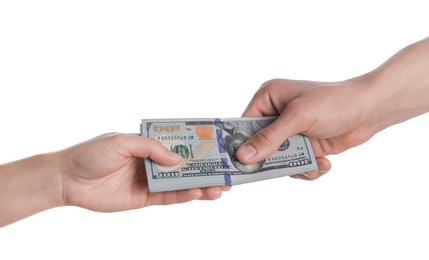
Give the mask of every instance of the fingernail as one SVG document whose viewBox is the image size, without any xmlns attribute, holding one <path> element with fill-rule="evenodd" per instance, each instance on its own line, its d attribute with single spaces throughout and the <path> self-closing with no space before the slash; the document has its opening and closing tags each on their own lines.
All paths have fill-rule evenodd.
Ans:
<svg viewBox="0 0 429 260">
<path fill-rule="evenodd" d="M 250 159 L 254 157 L 256 155 L 257 151 L 252 145 L 245 145 L 241 147 L 240 147 L 238 151 L 244 159 Z"/>
<path fill-rule="evenodd" d="M 300 175 L 308 178 L 310 176 L 306 173 L 300 173 L 302 174 L 298 174 Z"/>
</svg>

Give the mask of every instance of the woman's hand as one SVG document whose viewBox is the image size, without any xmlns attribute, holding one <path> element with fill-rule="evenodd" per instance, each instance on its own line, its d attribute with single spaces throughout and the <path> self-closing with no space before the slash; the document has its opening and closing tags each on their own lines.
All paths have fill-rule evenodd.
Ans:
<svg viewBox="0 0 429 260">
<path fill-rule="evenodd" d="M 149 158 L 160 164 L 170 166 L 175 165 L 181 162 L 181 157 L 165 148 L 161 143 L 155 140 L 134 135 L 126 134 L 105 134 L 60 152 L 64 203 L 96 211 L 119 211 L 140 208 L 151 205 L 163 205 L 186 202 L 197 199 L 216 199 L 220 197 L 223 191 L 229 190 L 229 187 L 215 187 L 165 192 L 149 193 L 144 162 L 144 158 Z"/>
</svg>

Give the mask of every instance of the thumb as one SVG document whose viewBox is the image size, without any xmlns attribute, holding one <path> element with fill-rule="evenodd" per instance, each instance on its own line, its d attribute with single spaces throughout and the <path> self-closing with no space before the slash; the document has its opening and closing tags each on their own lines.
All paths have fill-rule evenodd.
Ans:
<svg viewBox="0 0 429 260">
<path fill-rule="evenodd" d="M 295 134 L 300 132 L 301 130 L 298 124 L 294 123 L 293 116 L 292 114 L 286 115 L 288 113 L 283 113 L 272 123 L 268 126 L 260 130 L 237 150 L 236 155 L 240 162 L 247 164 L 252 164 L 258 162 L 267 158 L 273 154 L 287 138 Z"/>
<path fill-rule="evenodd" d="M 123 145 L 127 148 L 125 148 L 132 156 L 142 158 L 149 158 L 154 161 L 162 165 L 170 166 L 179 164 L 182 160 L 182 157 L 179 155 L 170 151 L 165 147 L 158 141 L 154 139 L 142 137 L 137 135 L 124 135 Z"/>
</svg>

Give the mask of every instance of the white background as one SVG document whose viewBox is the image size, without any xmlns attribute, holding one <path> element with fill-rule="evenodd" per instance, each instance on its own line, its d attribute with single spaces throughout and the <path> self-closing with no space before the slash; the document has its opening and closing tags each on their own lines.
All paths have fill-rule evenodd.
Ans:
<svg viewBox="0 0 429 260">
<path fill-rule="evenodd" d="M 329 81 L 343 80 L 372 70 L 400 49 L 429 35 L 429 19 L 424 1 L 243 1 L 111 1 L 0 1 L 0 164 L 35 154 L 58 150 L 106 132 L 138 132 L 140 118 L 191 117 L 239 117 L 260 84 L 273 77 Z M 170 206 L 157 206 L 120 213 L 98 213 L 71 207 L 52 209 L 0 229 L 0 259 L 233 259 L 259 258 L 269 259 L 429 259 L 428 171 L 427 156 L 429 117 L 425 115 L 385 130 L 363 145 L 336 156 L 330 156 L 333 166 L 332 171 L 321 179 L 311 182 L 283 178 L 235 187 L 216 201 L 200 201 Z"/>
</svg>

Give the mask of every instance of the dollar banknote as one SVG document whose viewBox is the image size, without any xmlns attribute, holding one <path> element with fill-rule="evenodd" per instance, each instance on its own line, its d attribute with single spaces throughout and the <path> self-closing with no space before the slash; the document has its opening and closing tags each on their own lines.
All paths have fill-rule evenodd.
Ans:
<svg viewBox="0 0 429 260">
<path fill-rule="evenodd" d="M 182 156 L 184 160 L 177 166 L 162 166 L 149 159 L 145 159 L 145 163 L 149 188 L 150 192 L 156 192 L 215 186 L 242 184 L 296 174 L 316 170 L 317 166 L 312 148 L 308 138 L 302 135 L 295 135 L 285 140 L 274 154 L 262 161 L 248 165 L 241 163 L 237 158 L 235 154 L 238 148 L 261 129 L 267 126 L 274 121 L 276 117 L 247 117 L 249 118 L 209 119 L 200 118 L 190 119 L 143 119 L 141 123 L 141 136 L 156 139 L 170 150 Z"/>
</svg>

